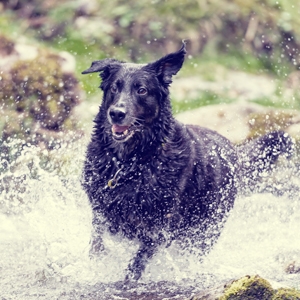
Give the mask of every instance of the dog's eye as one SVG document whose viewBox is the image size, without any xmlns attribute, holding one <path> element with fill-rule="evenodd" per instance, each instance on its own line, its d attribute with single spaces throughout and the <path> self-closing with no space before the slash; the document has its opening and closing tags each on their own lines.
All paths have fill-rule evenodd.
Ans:
<svg viewBox="0 0 300 300">
<path fill-rule="evenodd" d="M 142 87 L 138 89 L 137 92 L 139 95 L 146 95 L 147 93 L 147 89 Z"/>
<path fill-rule="evenodd" d="M 112 93 L 116 93 L 117 91 L 117 87 L 114 85 L 112 85 L 110 89 Z"/>
</svg>

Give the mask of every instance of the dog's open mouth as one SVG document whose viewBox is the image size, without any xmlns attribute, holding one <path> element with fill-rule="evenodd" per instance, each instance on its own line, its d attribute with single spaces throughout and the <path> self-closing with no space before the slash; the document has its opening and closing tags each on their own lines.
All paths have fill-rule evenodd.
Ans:
<svg viewBox="0 0 300 300">
<path fill-rule="evenodd" d="M 122 126 L 114 124 L 113 126 L 112 124 L 112 134 L 114 139 L 118 141 L 125 141 L 129 139 L 134 133 L 134 132 L 130 126 Z"/>
</svg>

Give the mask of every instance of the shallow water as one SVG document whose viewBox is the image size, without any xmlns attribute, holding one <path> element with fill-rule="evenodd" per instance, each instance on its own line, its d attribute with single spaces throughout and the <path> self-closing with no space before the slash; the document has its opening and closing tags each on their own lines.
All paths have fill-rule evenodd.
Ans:
<svg viewBox="0 0 300 300">
<path fill-rule="evenodd" d="M 288 194 L 281 196 L 275 196 L 270 193 L 259 193 L 246 197 L 239 197 L 236 202 L 219 240 L 212 251 L 201 263 L 191 254 L 182 255 L 175 244 L 166 249 L 161 249 L 151 261 L 138 285 L 125 287 L 122 283 L 125 268 L 137 247 L 135 243 L 105 233 L 104 238 L 105 251 L 95 258 L 89 258 L 89 245 L 92 229 L 91 225 L 92 213 L 86 196 L 80 187 L 80 174 L 86 143 L 83 139 L 80 143 L 56 151 L 50 155 L 67 157 L 64 167 L 48 167 L 51 171 L 44 171 L 40 166 L 41 162 L 37 150 L 33 147 L 24 150 L 18 161 L 17 167 L 9 166 L 8 171 L 0 179 L 7 188 L 0 195 L 0 288 L 2 299 L 183 299 L 204 289 L 241 276 L 257 274 L 273 282 L 275 286 L 289 286 L 300 288 L 300 274 L 286 274 L 285 267 L 293 261 L 300 262 L 300 242 L 299 238 L 300 218 L 300 206 L 299 195 L 290 190 Z M 281 176 L 287 176 L 282 170 Z M 295 176 L 293 180 L 298 184 Z M 9 178 L 4 181 L 5 176 Z"/>
</svg>

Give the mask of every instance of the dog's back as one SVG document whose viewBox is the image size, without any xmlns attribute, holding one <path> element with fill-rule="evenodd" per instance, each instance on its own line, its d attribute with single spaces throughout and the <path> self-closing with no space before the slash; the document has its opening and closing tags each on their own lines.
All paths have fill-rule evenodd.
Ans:
<svg viewBox="0 0 300 300">
<path fill-rule="evenodd" d="M 130 238 L 139 240 L 140 248 L 128 268 L 128 277 L 136 279 L 140 277 L 148 259 L 153 256 L 159 244 L 178 239 L 184 242 L 189 240 L 205 252 L 210 249 L 219 234 L 227 215 L 233 205 L 236 194 L 243 176 L 249 176 L 255 182 L 256 173 L 272 165 L 280 154 L 289 152 L 291 145 L 289 137 L 281 133 L 275 133 L 262 138 L 239 150 L 226 139 L 215 132 L 201 127 L 183 125 L 175 120 L 172 115 L 168 88 L 174 76 L 182 66 L 186 52 L 184 44 L 179 51 L 168 55 L 153 63 L 142 65 L 127 64 L 111 59 L 93 62 L 92 66 L 83 73 L 100 72 L 102 79 L 101 87 L 104 93 L 103 101 L 95 121 L 95 128 L 87 152 L 84 170 L 83 186 L 88 195 L 94 210 L 94 223 L 96 231 L 100 229 L 102 220 L 112 233 L 121 233 Z"/>
</svg>

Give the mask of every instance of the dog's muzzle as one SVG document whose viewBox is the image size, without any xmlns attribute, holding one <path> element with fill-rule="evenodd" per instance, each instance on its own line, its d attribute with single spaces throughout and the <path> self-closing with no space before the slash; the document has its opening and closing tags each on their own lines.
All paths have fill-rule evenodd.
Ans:
<svg viewBox="0 0 300 300">
<path fill-rule="evenodd" d="M 125 108 L 121 107 L 113 107 L 109 110 L 108 114 L 110 122 L 112 125 L 111 129 L 112 131 L 112 135 L 115 140 L 123 142 L 127 141 L 134 133 L 134 132 L 131 127 L 131 123 L 130 125 L 126 125 L 126 118 L 127 114 Z"/>
</svg>

